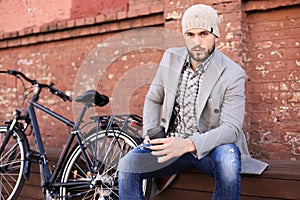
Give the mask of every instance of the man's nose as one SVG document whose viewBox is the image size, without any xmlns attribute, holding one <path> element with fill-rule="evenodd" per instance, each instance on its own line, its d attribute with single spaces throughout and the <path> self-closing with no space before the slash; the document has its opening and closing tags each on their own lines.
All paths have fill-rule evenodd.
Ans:
<svg viewBox="0 0 300 200">
<path fill-rule="evenodd" d="M 202 42 L 203 38 L 199 35 L 195 35 L 194 39 L 194 43 L 197 45 L 202 44 Z"/>
</svg>

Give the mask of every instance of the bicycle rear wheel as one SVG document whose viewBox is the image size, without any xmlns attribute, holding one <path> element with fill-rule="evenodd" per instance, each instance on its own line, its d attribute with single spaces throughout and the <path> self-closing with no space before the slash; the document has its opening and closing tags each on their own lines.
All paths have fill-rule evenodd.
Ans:
<svg viewBox="0 0 300 200">
<path fill-rule="evenodd" d="M 23 173 L 25 162 L 25 151 L 24 147 L 20 133 L 14 131 L 3 151 L 0 156 L 0 200 L 8 200 L 17 199 L 17 198 L 23 187 L 24 183 L 24 178 Z M 7 126 L 0 126 L 0 141 L 2 146 L 3 140 L 6 135 L 7 131 Z"/>
<path fill-rule="evenodd" d="M 64 199 L 77 199 L 84 200 L 88 199 L 91 200 L 95 199 L 100 200 L 118 200 L 118 175 L 117 169 L 119 160 L 132 149 L 137 146 L 137 142 L 134 138 L 123 132 L 118 130 L 110 131 L 102 130 L 98 132 L 95 131 L 88 135 L 85 140 L 86 153 L 88 154 L 88 158 L 92 166 L 93 173 L 87 169 L 87 165 L 85 163 L 80 146 L 76 146 L 68 160 L 63 171 L 62 178 L 62 182 L 67 183 L 73 183 L 85 181 L 91 181 L 92 177 L 94 180 L 94 184 L 92 188 L 82 187 L 78 186 L 61 188 L 60 195 Z M 151 183 L 145 180 L 143 184 L 143 188 L 145 192 L 149 189 Z"/>
</svg>

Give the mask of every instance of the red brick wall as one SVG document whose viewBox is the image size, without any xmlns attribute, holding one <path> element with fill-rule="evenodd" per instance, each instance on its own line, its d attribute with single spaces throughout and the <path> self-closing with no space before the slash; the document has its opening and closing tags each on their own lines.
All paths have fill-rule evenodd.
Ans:
<svg viewBox="0 0 300 200">
<path fill-rule="evenodd" d="M 108 15 L 112 13 L 120 12 L 124 12 L 128 10 L 128 0 L 114 0 L 110 1 L 102 0 L 85 0 L 84 3 L 79 0 L 63 0 L 59 1 L 51 0 L 43 0 L 42 2 L 30 0 L 25 1 L 9 1 L 1 2 L 0 7 L 0 32 L 9 32 L 19 30 L 21 30 L 26 27 L 35 26 L 40 26 L 49 23 L 73 19 L 93 17 L 99 15 Z"/>
<path fill-rule="evenodd" d="M 96 109 L 96 113 L 128 112 L 142 114 L 143 101 L 148 85 L 151 81 L 158 63 L 165 48 L 172 45 L 175 41 L 167 41 L 168 38 L 180 38 L 181 26 L 181 19 L 183 11 L 192 4 L 205 3 L 213 6 L 218 12 L 221 22 L 221 36 L 217 47 L 243 66 L 246 70 L 248 76 L 246 86 L 247 103 L 245 123 L 245 132 L 249 142 L 250 149 L 255 157 L 275 159 L 299 159 L 299 146 L 300 140 L 298 125 L 299 118 L 298 109 L 298 70 L 300 59 L 297 60 L 299 46 L 299 3 L 292 1 L 248 1 L 244 3 L 240 1 L 196 0 L 191 1 L 145 0 L 90 1 L 90 4 L 81 5 L 79 1 L 60 1 L 60 5 L 54 5 L 54 1 L 48 0 L 42 5 L 34 5 L 32 1 L 26 1 L 27 3 L 12 5 L 8 2 L 0 5 L 1 10 L 12 8 L 18 15 L 8 11 L 0 13 L 0 70 L 13 68 L 22 71 L 31 77 L 44 82 L 55 82 L 57 87 L 73 96 L 79 91 L 77 87 L 87 88 L 96 87 L 111 98 L 111 102 L 106 108 Z M 67 137 L 65 126 L 59 125 L 52 119 L 41 117 L 43 130 L 45 130 L 44 139 L 48 147 L 62 147 L 64 141 L 61 136 Z M 16 96 L 10 88 L 15 83 L 1 75 L 0 84 L 0 119 L 6 119 L 12 115 L 6 113 L 19 104 L 11 105 Z M 72 119 L 77 112 L 78 105 L 62 101 L 45 93 L 45 97 L 41 102 Z M 149 27 L 164 27 L 171 30 L 175 30 L 178 35 L 173 32 L 166 33 L 164 29 L 149 29 L 157 32 L 127 31 L 134 28 Z M 88 73 L 82 73 L 82 69 L 89 65 L 95 68 L 95 73 L 90 73 L 83 85 L 79 80 L 84 79 Z M 259 55 L 263 55 L 270 64 L 266 65 L 259 60 Z M 176 46 L 180 43 L 178 39 Z M 284 57 L 279 57 L 278 53 Z M 93 80 L 90 76 L 95 76 Z M 283 71 L 280 66 L 284 67 Z"/>
<path fill-rule="evenodd" d="M 163 26 L 164 20 L 160 1 L 153 1 L 142 5 L 143 10 L 138 11 L 139 7 L 133 2 L 126 11 L 122 11 L 110 12 L 104 15 L 98 15 L 91 17 L 64 20 L 51 23 L 46 23 L 41 26 L 32 26 L 12 32 L 6 32 L 1 35 L 0 42 L 0 70 L 11 69 L 19 70 L 32 78 L 45 83 L 54 82 L 57 88 L 67 92 L 70 95 L 74 96 L 73 87 L 76 81 L 76 76 L 83 76 L 77 73 L 85 59 L 89 54 L 93 54 L 93 50 L 97 45 L 113 39 L 117 33 L 122 33 L 129 29 L 153 26 L 158 27 Z M 152 62 L 157 64 L 160 59 L 162 51 L 148 47 L 139 50 L 137 46 L 134 52 L 127 52 L 124 54 L 118 55 L 115 61 L 105 61 L 109 66 L 104 74 L 98 74 L 102 77 L 97 87 L 99 91 L 112 97 L 115 85 L 121 77 L 125 77 L 131 69 Z M 43 138 L 47 147 L 62 147 L 68 134 L 66 126 L 62 125 L 49 117 L 40 116 Z M 15 86 L 15 82 L 10 82 L 11 77 L 7 78 L 1 74 L 1 81 L 0 94 L 1 106 L 0 115 L 1 120 L 10 119 L 13 110 L 18 107 L 23 107 L 22 100 L 19 104 L 11 105 L 11 102 L 15 102 L 16 95 L 11 88 Z M 40 102 L 60 113 L 73 120 L 73 105 L 76 109 L 77 103 L 72 104 L 63 101 L 44 92 L 46 96 L 40 99 Z M 147 87 L 147 84 L 143 84 L 133 90 L 132 98 L 129 100 L 131 105 L 129 111 L 133 113 L 142 114 L 142 104 L 146 90 L 142 86 Z M 141 41 L 143 35 L 131 35 L 128 33 L 126 37 L 117 42 L 121 44 L 129 39 L 134 37 Z M 106 56 L 99 54 L 99 62 L 104 58 L 111 57 L 118 51 L 117 47 L 112 47 L 113 52 L 107 52 Z M 101 109 L 96 110 L 105 114 L 112 114 L 112 102 L 105 108 Z M 140 79 L 148 79 L 148 83 L 152 80 L 155 69 L 149 74 L 140 75 Z M 22 91 L 20 81 L 18 85 L 19 97 Z M 129 94 L 120 93 L 119 97 L 124 97 Z M 114 98 L 111 98 L 111 102 L 118 99 L 114 93 Z"/>
<path fill-rule="evenodd" d="M 300 20 L 299 7 L 289 7 L 287 8 L 281 8 L 256 12 L 248 12 L 249 33 L 248 56 L 248 62 L 246 63 L 250 86 L 248 92 L 250 98 L 249 105 L 250 114 L 249 124 L 250 122 L 249 133 L 250 143 L 253 151 L 257 156 L 266 157 L 273 159 L 281 159 L 286 158 L 295 159 L 299 158 L 300 152 L 300 139 L 299 135 L 300 109 L 299 105 L 300 99 L 300 86 L 299 81 L 300 75 L 299 70 Z"/>
</svg>

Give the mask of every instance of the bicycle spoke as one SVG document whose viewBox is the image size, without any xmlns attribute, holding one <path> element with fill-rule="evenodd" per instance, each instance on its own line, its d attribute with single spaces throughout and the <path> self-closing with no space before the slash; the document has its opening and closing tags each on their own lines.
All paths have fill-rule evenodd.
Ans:
<svg viewBox="0 0 300 200">
<path fill-rule="evenodd" d="M 115 134 L 111 132 L 107 134 L 105 131 L 99 133 L 95 133 L 86 139 L 87 146 L 86 150 L 89 162 L 94 165 L 90 167 L 94 170 L 97 169 L 97 172 L 89 172 L 84 160 L 80 147 L 76 148 L 75 152 L 71 155 L 70 159 L 67 163 L 67 167 L 64 171 L 63 182 L 84 180 L 93 180 L 94 184 L 93 188 L 85 191 L 74 187 L 61 189 L 61 196 L 69 197 L 73 195 L 80 194 L 80 197 L 73 199 L 82 199 L 91 200 L 95 199 L 116 200 L 118 199 L 118 189 L 117 170 L 119 159 L 137 144 L 129 136 L 119 133 Z M 86 178 L 90 176 L 90 179 Z"/>
<path fill-rule="evenodd" d="M 6 152 L 5 153 L 5 154 L 1 156 L 1 163 L 3 160 L 3 163 L 6 163 L 10 157 L 12 155 L 14 155 L 12 154 L 18 150 L 16 149 L 18 145 L 18 143 L 17 143 L 15 144 Z M 5 159 L 7 160 L 4 160 Z"/>
<path fill-rule="evenodd" d="M 82 167 L 76 163 L 75 164 L 76 167 L 75 168 L 81 172 L 79 173 L 77 171 L 77 176 L 79 174 L 80 178 L 86 178 L 87 174 L 83 168 L 82 170 Z M 86 175 L 84 176 L 80 175 L 82 174 Z M 75 171 L 74 169 L 73 173 Z M 77 177 L 75 178 L 79 179 Z"/>
<path fill-rule="evenodd" d="M 13 135 L 8 142 L 0 156 L 0 182 L 1 180 L 0 189 L 0 199 L 10 200 L 11 199 L 16 199 L 22 188 L 24 183 L 23 171 L 24 167 L 25 159 L 24 161 L 25 156 L 24 147 L 20 136 L 18 132 L 14 132 Z M 3 136 L 6 132 L 6 127 L 0 127 L 0 135 Z M 0 138 L 3 140 L 3 137 Z"/>
<path fill-rule="evenodd" d="M 4 180 L 5 178 L 6 185 L 11 189 L 13 189 L 14 186 L 10 183 L 12 181 L 7 180 L 9 179 L 5 177 L 7 176 L 3 176 L 2 176 Z M 12 178 L 14 182 L 15 180 L 16 182 L 16 179 Z M 11 177 L 10 175 L 9 177 Z M 6 186 L 6 188 L 7 188 L 7 187 Z M 8 190 L 7 191 L 8 193 Z"/>
<path fill-rule="evenodd" d="M 15 164 L 21 164 L 19 163 L 23 162 L 23 160 L 19 160 L 21 161 L 18 161 L 7 163 L 3 165 L 0 166 L 1 168 L 5 168 L 5 167 L 14 165 Z M 18 166 L 16 166 L 15 168 L 16 170 Z M 13 168 L 10 167 L 10 169 L 13 169 Z M 13 170 L 9 170 L 11 171 Z M 6 170 L 6 172 L 7 172 L 7 171 Z"/>
</svg>

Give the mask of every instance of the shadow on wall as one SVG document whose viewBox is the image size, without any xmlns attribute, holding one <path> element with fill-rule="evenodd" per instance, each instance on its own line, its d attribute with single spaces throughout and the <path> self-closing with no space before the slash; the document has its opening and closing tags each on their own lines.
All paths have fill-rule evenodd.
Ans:
<svg viewBox="0 0 300 200">
<path fill-rule="evenodd" d="M 71 15 L 70 17 L 71 19 L 75 19 L 83 17 L 91 17 L 96 16 L 98 15 L 112 12 L 125 11 L 128 9 L 128 0 L 96 0 L 98 1 L 92 0 L 85 0 L 85 4 L 84 2 L 83 4 L 81 0 L 73 0 L 72 3 L 71 11 Z"/>
</svg>

